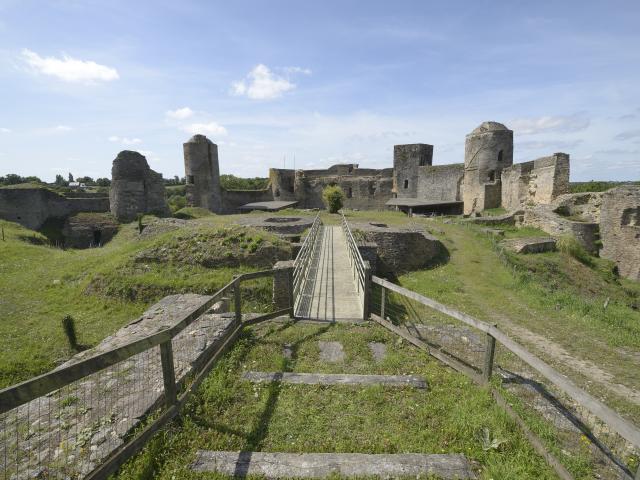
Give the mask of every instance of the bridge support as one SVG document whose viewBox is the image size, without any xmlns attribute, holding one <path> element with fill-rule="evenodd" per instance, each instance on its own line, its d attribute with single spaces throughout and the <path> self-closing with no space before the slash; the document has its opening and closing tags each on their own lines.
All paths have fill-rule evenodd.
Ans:
<svg viewBox="0 0 640 480">
<path fill-rule="evenodd" d="M 291 261 L 279 261 L 274 265 L 273 284 L 273 302 L 276 310 L 290 308 L 290 318 L 294 317 L 293 275 L 294 261 L 290 260 Z"/>
</svg>

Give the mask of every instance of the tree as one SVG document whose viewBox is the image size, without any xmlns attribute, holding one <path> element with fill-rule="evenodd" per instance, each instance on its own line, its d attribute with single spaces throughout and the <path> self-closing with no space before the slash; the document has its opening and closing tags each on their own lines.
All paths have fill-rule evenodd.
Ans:
<svg viewBox="0 0 640 480">
<path fill-rule="evenodd" d="M 96 183 L 98 186 L 105 187 L 109 187 L 111 184 L 111 180 L 107 178 L 98 178 L 96 179 Z"/>
<path fill-rule="evenodd" d="M 70 173 L 68 173 L 68 181 L 69 183 L 74 182 L 74 178 L 72 174 Z"/>
<path fill-rule="evenodd" d="M 343 190 L 339 186 L 335 185 L 331 185 L 324 188 L 322 196 L 323 196 L 323 200 L 328 209 L 330 213 L 336 213 L 343 207 L 344 195 L 345 197 Z"/>
<path fill-rule="evenodd" d="M 57 173 L 55 181 L 55 185 L 60 186 L 68 186 L 68 182 L 66 181 L 62 175 L 58 174 Z"/>
<path fill-rule="evenodd" d="M 95 184 L 95 182 L 92 177 L 88 176 L 83 176 L 85 177 L 77 177 L 76 180 L 79 183 L 83 183 L 87 185 Z"/>
</svg>

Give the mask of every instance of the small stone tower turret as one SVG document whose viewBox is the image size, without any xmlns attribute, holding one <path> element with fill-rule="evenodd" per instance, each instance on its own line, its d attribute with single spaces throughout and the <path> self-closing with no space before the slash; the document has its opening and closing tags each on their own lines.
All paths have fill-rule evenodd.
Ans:
<svg viewBox="0 0 640 480">
<path fill-rule="evenodd" d="M 189 141 L 183 144 L 186 181 L 186 191 L 187 203 L 192 206 L 204 208 L 216 213 L 222 213 L 222 198 L 217 145 L 212 142 L 204 135 L 194 135 Z"/>
<path fill-rule="evenodd" d="M 495 122 L 484 122 L 466 136 L 465 149 L 463 199 L 464 203 L 464 213 L 469 214 L 491 208 L 501 207 L 501 175 L 502 169 L 513 164 L 513 132 L 502 124 Z"/>
<path fill-rule="evenodd" d="M 424 166 L 431 166 L 433 157 L 433 145 L 419 143 L 417 144 L 394 145 L 394 165 L 393 190 L 397 198 L 416 198 L 418 187 L 419 167 Z"/>
</svg>

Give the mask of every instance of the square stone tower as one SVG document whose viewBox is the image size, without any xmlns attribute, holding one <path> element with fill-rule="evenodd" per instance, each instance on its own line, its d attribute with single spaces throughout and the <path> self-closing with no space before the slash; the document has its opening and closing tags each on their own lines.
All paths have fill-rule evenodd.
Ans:
<svg viewBox="0 0 640 480">
<path fill-rule="evenodd" d="M 186 191 L 187 203 L 192 206 L 204 208 L 216 213 L 222 213 L 222 195 L 220 183 L 220 177 L 217 145 L 212 142 L 204 135 L 194 135 L 189 141 L 183 144 L 186 181 Z"/>
<path fill-rule="evenodd" d="M 433 145 L 419 143 L 417 144 L 394 145 L 394 161 L 393 192 L 399 198 L 415 198 L 417 195 L 418 185 L 419 167 L 424 166 L 431 166 L 433 157 Z"/>
</svg>

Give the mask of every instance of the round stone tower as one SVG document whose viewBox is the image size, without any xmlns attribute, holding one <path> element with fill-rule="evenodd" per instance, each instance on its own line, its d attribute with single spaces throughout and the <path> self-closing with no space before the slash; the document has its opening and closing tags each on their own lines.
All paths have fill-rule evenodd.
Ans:
<svg viewBox="0 0 640 480">
<path fill-rule="evenodd" d="M 469 214 L 491 208 L 495 208 L 501 206 L 501 175 L 502 169 L 513 164 L 513 131 L 502 124 L 490 121 L 483 123 L 466 136 L 465 146 L 464 179 L 463 197 L 464 203 L 464 213 Z"/>
<path fill-rule="evenodd" d="M 187 203 L 193 206 L 205 208 L 216 213 L 222 213 L 222 195 L 220 181 L 218 154 L 217 145 L 210 141 L 206 136 L 197 134 L 183 144 L 186 181 L 186 189 Z"/>
</svg>

